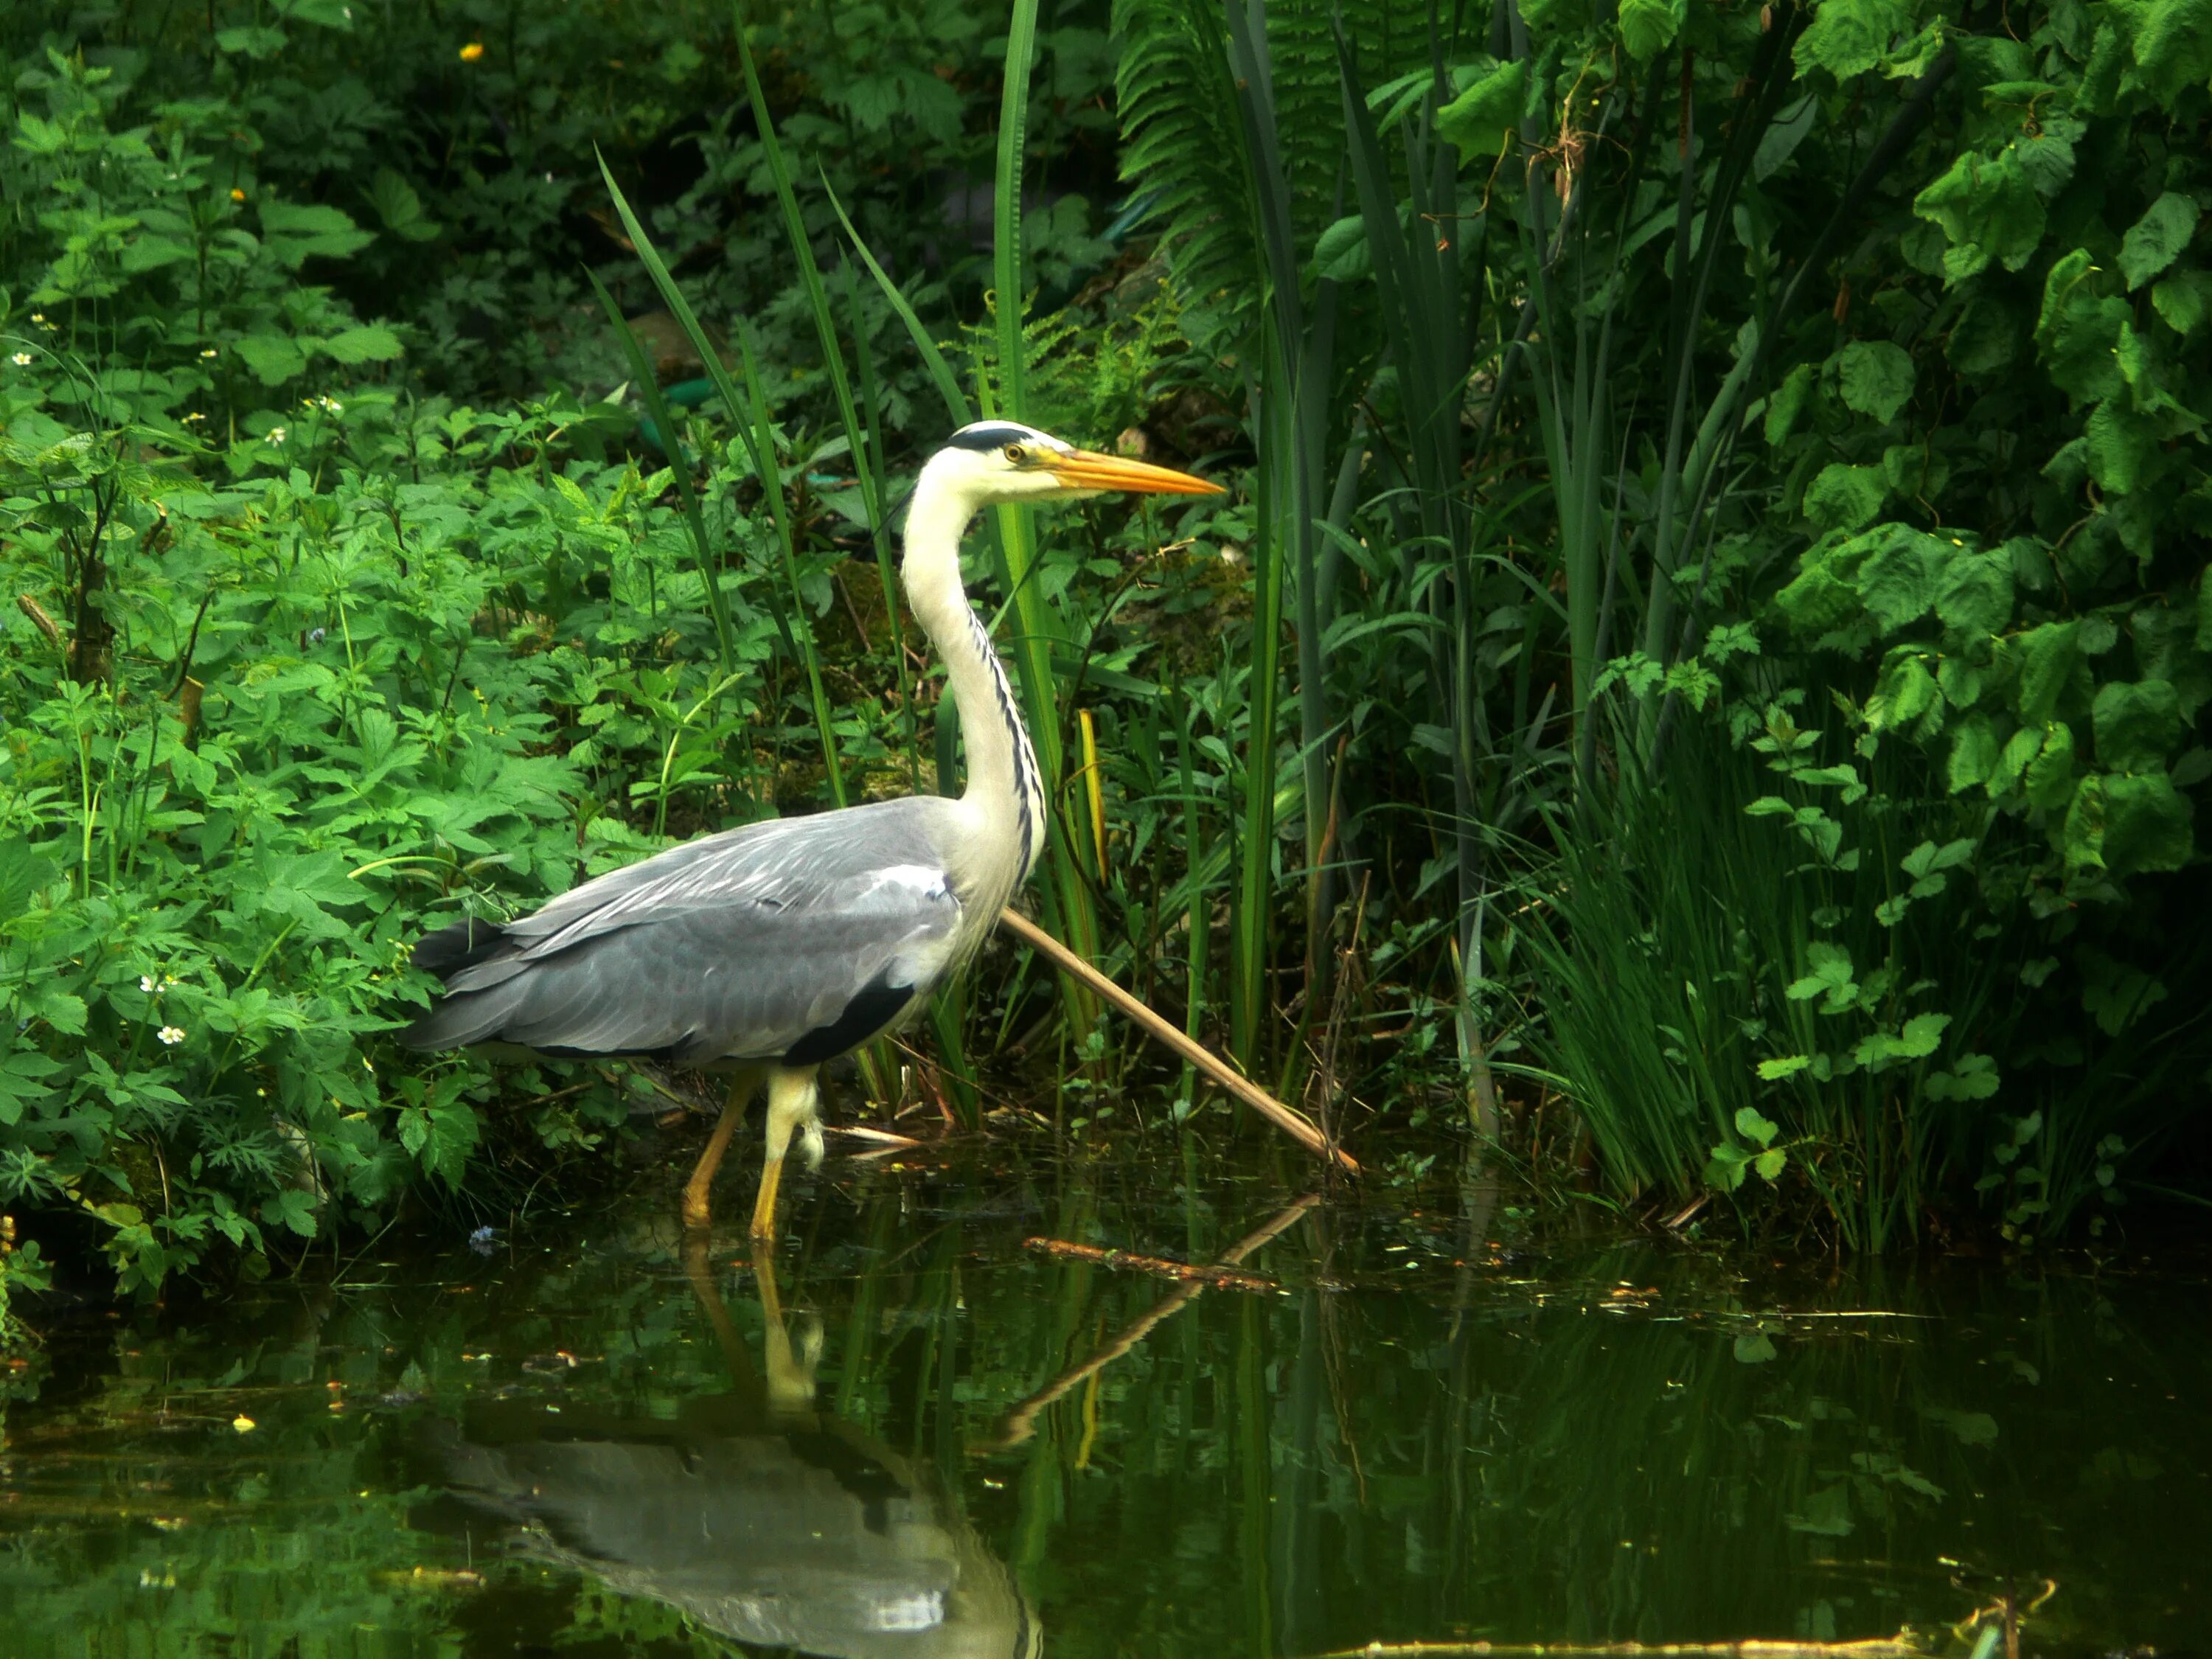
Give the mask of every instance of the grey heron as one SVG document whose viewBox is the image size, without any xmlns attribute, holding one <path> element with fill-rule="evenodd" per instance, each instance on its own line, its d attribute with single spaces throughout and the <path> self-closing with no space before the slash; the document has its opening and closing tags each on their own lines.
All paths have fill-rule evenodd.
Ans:
<svg viewBox="0 0 2212 1659">
<path fill-rule="evenodd" d="M 422 938 L 413 960 L 443 982 L 443 996 L 399 1037 L 420 1050 L 496 1042 L 560 1057 L 654 1055 L 684 1065 L 737 1069 L 728 1101 L 684 1193 L 686 1223 L 706 1224 L 710 1183 L 754 1087 L 766 1081 L 765 1158 L 750 1231 L 772 1238 L 781 1164 L 793 1133 L 801 1132 L 810 1164 L 819 1160 L 818 1068 L 906 1022 L 972 957 L 1044 851 L 1045 787 L 1008 678 L 963 586 L 958 550 L 967 526 L 987 505 L 1084 498 L 1107 492 L 1214 495 L 1221 487 L 1184 472 L 1076 447 L 1026 425 L 992 420 L 963 427 L 923 466 L 908 507 L 901 574 L 912 612 L 942 659 L 965 741 L 968 779 L 962 796 L 896 799 L 707 835 L 577 886 L 531 915 L 504 924 L 465 920 Z"/>
</svg>

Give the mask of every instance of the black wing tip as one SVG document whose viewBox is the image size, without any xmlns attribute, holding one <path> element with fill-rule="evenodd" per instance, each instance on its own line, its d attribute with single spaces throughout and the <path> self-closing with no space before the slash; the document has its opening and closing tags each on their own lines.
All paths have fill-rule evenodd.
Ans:
<svg viewBox="0 0 2212 1659">
<path fill-rule="evenodd" d="M 422 936 L 413 949 L 413 965 L 447 981 L 462 971 L 491 959 L 507 941 L 506 930 L 500 925 L 471 916 Z"/>
</svg>

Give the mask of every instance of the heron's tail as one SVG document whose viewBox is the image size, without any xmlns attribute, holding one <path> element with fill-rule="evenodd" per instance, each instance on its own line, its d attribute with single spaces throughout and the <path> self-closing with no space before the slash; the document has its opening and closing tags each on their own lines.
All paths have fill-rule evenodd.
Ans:
<svg viewBox="0 0 2212 1659">
<path fill-rule="evenodd" d="M 495 1035 L 513 1012 L 520 992 L 519 985 L 503 995 L 483 993 L 449 993 L 397 1035 L 403 1046 L 420 1049 L 439 1049 L 466 1046 Z M 467 918 L 423 936 L 414 947 L 413 963 L 449 986 L 457 975 L 514 950 L 503 927 L 481 919 Z"/>
</svg>

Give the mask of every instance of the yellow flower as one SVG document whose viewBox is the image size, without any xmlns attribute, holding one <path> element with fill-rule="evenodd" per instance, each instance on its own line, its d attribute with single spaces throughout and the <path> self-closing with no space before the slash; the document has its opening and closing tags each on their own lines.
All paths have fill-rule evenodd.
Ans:
<svg viewBox="0 0 2212 1659">
<path fill-rule="evenodd" d="M 234 187 L 229 192 L 231 201 L 236 204 L 243 204 L 246 199 L 246 192 L 240 188 Z"/>
<path fill-rule="evenodd" d="M 459 58 L 465 63 L 476 63 L 484 56 L 485 48 L 481 42 L 472 41 L 459 48 Z"/>
</svg>

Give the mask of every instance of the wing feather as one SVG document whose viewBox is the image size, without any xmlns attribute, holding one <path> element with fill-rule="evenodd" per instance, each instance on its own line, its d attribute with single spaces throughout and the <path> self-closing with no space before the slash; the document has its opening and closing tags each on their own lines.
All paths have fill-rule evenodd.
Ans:
<svg viewBox="0 0 2212 1659">
<path fill-rule="evenodd" d="M 943 849 L 950 802 L 916 797 L 706 836 L 585 884 L 500 930 L 494 943 L 434 935 L 424 953 L 447 968 L 447 997 L 402 1036 L 413 1047 L 447 1047 L 493 1040 L 567 1053 L 667 1053 L 683 1062 L 781 1057 L 812 1035 L 833 1030 L 841 1043 L 866 1010 L 884 1009 L 893 1018 L 927 995 L 954 965 L 963 915 Z"/>
</svg>

